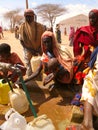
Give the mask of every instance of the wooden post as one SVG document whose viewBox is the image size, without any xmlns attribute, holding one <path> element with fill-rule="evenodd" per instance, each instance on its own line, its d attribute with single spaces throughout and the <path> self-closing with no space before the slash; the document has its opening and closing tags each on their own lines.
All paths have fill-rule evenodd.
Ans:
<svg viewBox="0 0 98 130">
<path fill-rule="evenodd" d="M 26 9 L 28 9 L 28 0 L 26 0 Z"/>
</svg>

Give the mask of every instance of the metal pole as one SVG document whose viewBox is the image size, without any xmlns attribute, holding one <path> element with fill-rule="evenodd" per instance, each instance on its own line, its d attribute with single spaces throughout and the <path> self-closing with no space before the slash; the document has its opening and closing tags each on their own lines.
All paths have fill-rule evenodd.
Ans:
<svg viewBox="0 0 98 130">
<path fill-rule="evenodd" d="M 28 0 L 26 0 L 26 9 L 28 9 Z"/>
</svg>

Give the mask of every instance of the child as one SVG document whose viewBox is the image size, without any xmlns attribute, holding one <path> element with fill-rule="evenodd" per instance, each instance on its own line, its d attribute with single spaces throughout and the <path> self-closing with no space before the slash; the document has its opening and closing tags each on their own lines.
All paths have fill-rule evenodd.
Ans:
<svg viewBox="0 0 98 130">
<path fill-rule="evenodd" d="M 23 62 L 21 60 L 18 55 L 14 52 L 11 53 L 11 48 L 9 44 L 5 43 L 1 43 L 0 46 L 0 63 L 2 64 L 3 63 L 7 63 L 13 65 L 11 66 L 15 66 L 19 68 L 20 68 L 21 71 L 23 76 L 26 74 L 26 69 Z M 12 71 L 8 71 L 6 74 L 7 77 L 11 77 L 12 81 L 15 82 L 16 81 L 18 77 L 17 76 L 13 77 L 13 72 Z M 3 72 L 2 71 L 2 67 L 0 73 L 0 78 L 3 78 L 4 76 Z"/>
</svg>

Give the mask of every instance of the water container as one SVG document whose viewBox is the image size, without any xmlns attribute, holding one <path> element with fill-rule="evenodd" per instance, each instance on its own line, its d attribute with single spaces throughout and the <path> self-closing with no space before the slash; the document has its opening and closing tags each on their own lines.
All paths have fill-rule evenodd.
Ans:
<svg viewBox="0 0 98 130">
<path fill-rule="evenodd" d="M 21 114 L 26 112 L 29 108 L 29 102 L 28 101 L 25 93 L 21 88 L 17 87 L 18 88 L 14 88 L 12 93 L 12 91 L 9 92 L 9 96 L 11 107 L 15 109 L 17 112 L 21 113 Z"/>
<path fill-rule="evenodd" d="M 16 111 L 14 111 L 16 110 L 12 108 L 5 114 L 5 118 L 6 120 L 0 127 L 2 130 L 26 130 L 26 127 L 27 123 L 25 117 L 21 115 Z"/>
<path fill-rule="evenodd" d="M 2 82 L 3 80 L 2 78 L 0 81 L 0 104 L 8 104 L 9 102 L 9 98 L 8 93 L 10 90 L 9 84 L 8 83 L 4 83 Z"/>
<path fill-rule="evenodd" d="M 34 73 L 37 69 L 40 63 L 41 56 L 33 56 L 31 59 L 32 70 Z"/>
<path fill-rule="evenodd" d="M 51 119 L 48 118 L 47 115 L 43 114 L 45 115 L 42 115 L 36 118 L 32 121 L 27 124 L 26 130 L 56 130 L 51 120 Z"/>
<path fill-rule="evenodd" d="M 39 66 L 40 64 L 41 56 L 33 56 L 31 59 L 31 61 L 32 71 L 35 72 Z M 41 81 L 42 81 L 42 73 L 40 73 L 40 75 L 35 79 Z"/>
</svg>

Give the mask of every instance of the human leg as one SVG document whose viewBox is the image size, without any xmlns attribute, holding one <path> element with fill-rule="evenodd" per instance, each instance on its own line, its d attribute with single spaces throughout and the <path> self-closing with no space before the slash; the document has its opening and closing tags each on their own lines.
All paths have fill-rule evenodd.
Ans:
<svg viewBox="0 0 98 130">
<path fill-rule="evenodd" d="M 25 47 L 24 50 L 24 59 L 26 66 L 27 69 L 26 74 L 28 77 L 34 72 L 32 72 L 31 61 L 30 63 L 32 56 L 32 55 Z"/>
<path fill-rule="evenodd" d="M 85 101 L 84 106 L 84 116 L 83 123 L 82 123 L 87 129 L 88 130 L 93 130 L 94 129 L 93 126 L 93 108 L 91 104 L 87 101 Z"/>
<path fill-rule="evenodd" d="M 93 108 L 91 104 L 87 101 L 85 101 L 84 104 L 84 117 L 83 122 L 79 125 L 74 125 L 74 128 L 77 130 L 94 130 L 93 125 Z M 72 126 L 69 126 L 65 129 L 69 128 L 72 128 Z"/>
</svg>

